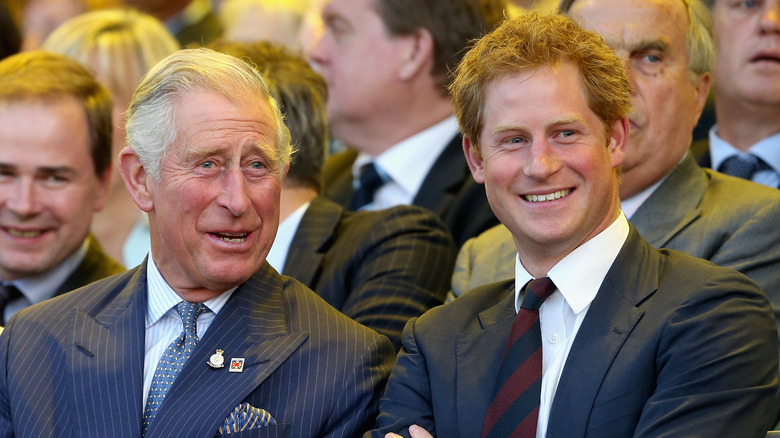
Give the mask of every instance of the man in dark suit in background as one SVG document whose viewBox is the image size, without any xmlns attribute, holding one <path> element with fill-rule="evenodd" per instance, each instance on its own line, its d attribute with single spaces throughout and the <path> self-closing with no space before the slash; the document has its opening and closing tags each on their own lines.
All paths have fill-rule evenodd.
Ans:
<svg viewBox="0 0 780 438">
<path fill-rule="evenodd" d="M 714 69 L 714 104 L 717 125 L 710 130 L 709 138 L 695 143 L 692 148 L 702 166 L 711 167 L 725 173 L 754 181 L 775 188 L 780 188 L 780 0 L 766 0 L 735 3 L 727 0 L 704 0 L 711 9 L 716 50 Z"/>
<path fill-rule="evenodd" d="M 405 204 L 425 207 L 440 216 L 451 232 L 457 245 L 497 223 L 486 201 L 483 187 L 473 181 L 460 150 L 461 138 L 446 87 L 451 80 L 450 71 L 457 63 L 468 41 L 479 36 L 493 25 L 485 18 L 494 0 L 326 0 L 322 12 L 324 32 L 308 53 L 317 70 L 322 73 L 328 85 L 327 111 L 333 137 L 351 148 L 328 159 L 324 171 L 324 195 L 348 209 L 380 209 Z"/>
<path fill-rule="evenodd" d="M 278 228 L 280 187 L 289 164 L 291 150 L 289 133 L 262 77 L 246 63 L 234 57 L 202 48 L 175 52 L 150 71 L 139 86 L 128 108 L 127 125 L 128 146 L 120 154 L 120 169 L 135 203 L 150 216 L 151 250 L 147 262 L 134 269 L 16 314 L 0 337 L 0 436 L 5 437 L 165 437 L 172 436 L 207 437 L 264 426 L 257 436 L 353 437 L 373 424 L 378 398 L 395 355 L 388 339 L 346 317 L 296 280 L 281 276 L 264 262 Z"/>
<path fill-rule="evenodd" d="M 107 90 L 94 79 L 91 74 L 69 58 L 40 53 L 31 53 L 8 58 L 0 64 L 0 321 L 0 326 L 14 313 L 26 307 L 124 270 L 120 265 L 104 253 L 97 242 L 89 233 L 93 213 L 103 207 L 106 198 L 111 164 L 111 97 Z"/>
<path fill-rule="evenodd" d="M 268 82 L 271 93 L 280 104 L 296 151 L 281 190 L 280 203 L 281 223 L 267 260 L 277 271 L 297 279 L 314 290 L 329 303 L 353 319 L 387 336 L 399 350 L 402 329 L 410 317 L 418 316 L 431 307 L 442 304 L 449 285 L 456 249 L 445 227 L 433 213 L 417 206 L 398 206 L 386 210 L 351 212 L 319 195 L 321 170 L 328 142 L 326 107 L 327 89 L 323 78 L 312 70 L 306 60 L 268 42 L 243 43 L 217 42 L 212 48 L 252 62 Z"/>
<path fill-rule="evenodd" d="M 778 384 L 777 332 L 768 301 L 760 289 L 744 275 L 674 250 L 657 250 L 644 241 L 620 211 L 618 191 L 620 167 L 628 140 L 631 84 L 622 62 L 596 32 L 584 31 L 568 17 L 530 13 L 506 23 L 477 43 L 463 58 L 451 91 L 464 136 L 464 151 L 476 181 L 484 182 L 492 208 L 514 237 L 518 254 L 515 279 L 479 288 L 410 322 L 404 330 L 403 346 L 386 389 L 374 438 L 389 432 L 407 435 L 413 423 L 440 437 L 509 436 L 588 437 L 727 436 L 763 437 L 773 414 L 773 397 Z M 412 435 L 426 436 L 418 426 Z"/>
</svg>

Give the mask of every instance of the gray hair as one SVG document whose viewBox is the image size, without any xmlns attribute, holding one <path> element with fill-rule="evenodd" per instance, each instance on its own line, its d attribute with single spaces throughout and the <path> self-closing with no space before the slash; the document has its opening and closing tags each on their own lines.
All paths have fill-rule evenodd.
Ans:
<svg viewBox="0 0 780 438">
<path fill-rule="evenodd" d="M 269 157 L 278 163 L 278 171 L 280 175 L 291 160 L 292 149 L 289 131 L 285 124 L 277 102 L 272 98 L 267 83 L 256 70 L 240 59 L 205 48 L 181 50 L 169 56 L 152 68 L 142 80 L 135 92 L 126 115 L 126 142 L 135 152 L 145 169 L 155 180 L 160 181 L 162 164 L 166 151 L 175 140 L 177 133 L 175 106 L 176 98 L 185 93 L 195 91 L 215 92 L 233 103 L 245 96 L 258 96 L 267 101 L 274 116 L 276 128 L 276 156 Z"/>
<path fill-rule="evenodd" d="M 712 71 L 714 60 L 714 46 L 711 16 L 709 9 L 714 0 L 705 0 L 706 4 L 699 0 L 681 0 L 685 6 L 688 18 L 688 27 L 686 31 L 686 49 L 688 56 L 688 69 L 692 74 L 690 79 L 694 80 L 700 75 Z M 572 4 L 577 0 L 562 0 L 560 4 L 560 9 L 561 13 L 568 14 Z"/>
</svg>

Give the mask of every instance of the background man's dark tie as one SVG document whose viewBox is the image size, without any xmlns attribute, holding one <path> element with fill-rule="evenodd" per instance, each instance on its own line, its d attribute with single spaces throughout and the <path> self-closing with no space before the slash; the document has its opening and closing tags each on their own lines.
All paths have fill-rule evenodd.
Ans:
<svg viewBox="0 0 780 438">
<path fill-rule="evenodd" d="M 769 165 L 761 159 L 752 155 L 748 158 L 739 155 L 735 155 L 726 159 L 720 166 L 718 170 L 723 173 L 740 178 L 751 180 L 755 173 L 760 171 L 771 169 Z"/>
<path fill-rule="evenodd" d="M 6 284 L 0 283 L 0 319 L 3 325 L 7 322 L 5 318 L 5 309 L 8 304 L 18 298 L 22 296 L 20 290 L 12 284 Z"/>
<path fill-rule="evenodd" d="M 374 193 L 382 186 L 384 182 L 374 163 L 373 162 L 363 165 L 360 170 L 359 185 L 355 190 L 353 196 L 350 206 L 350 210 L 356 211 L 373 201 Z"/>
</svg>

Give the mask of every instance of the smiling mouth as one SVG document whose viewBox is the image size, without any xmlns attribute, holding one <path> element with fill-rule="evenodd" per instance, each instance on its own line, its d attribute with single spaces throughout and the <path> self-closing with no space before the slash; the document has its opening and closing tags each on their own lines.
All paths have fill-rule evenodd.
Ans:
<svg viewBox="0 0 780 438">
<path fill-rule="evenodd" d="M 243 243 L 248 238 L 248 233 L 214 233 L 215 236 L 221 239 L 226 242 L 231 243 Z"/>
<path fill-rule="evenodd" d="M 22 230 L 11 228 L 4 228 L 11 236 L 21 238 L 34 238 L 40 236 L 44 232 L 40 230 Z"/>
<path fill-rule="evenodd" d="M 564 190 L 560 190 L 552 193 L 539 195 L 521 195 L 524 199 L 530 202 L 544 202 L 551 201 L 565 197 L 573 190 L 570 189 L 566 189 Z"/>
</svg>

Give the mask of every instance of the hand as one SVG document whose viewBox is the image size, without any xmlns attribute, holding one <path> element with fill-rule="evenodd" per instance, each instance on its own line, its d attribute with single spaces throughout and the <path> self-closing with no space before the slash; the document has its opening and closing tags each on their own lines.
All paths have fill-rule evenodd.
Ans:
<svg viewBox="0 0 780 438">
<path fill-rule="evenodd" d="M 412 438 L 432 438 L 432 435 L 423 428 L 417 425 L 413 425 L 409 427 L 409 431 Z M 389 433 L 385 435 L 385 438 L 404 438 L 397 434 L 393 433 Z"/>
</svg>

